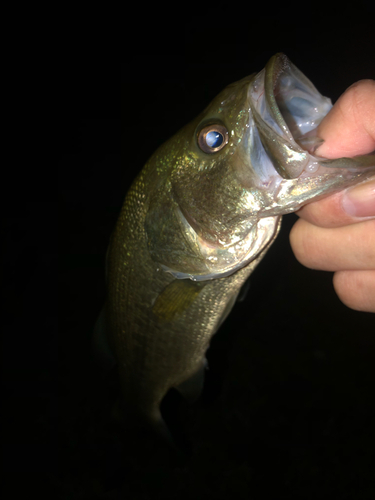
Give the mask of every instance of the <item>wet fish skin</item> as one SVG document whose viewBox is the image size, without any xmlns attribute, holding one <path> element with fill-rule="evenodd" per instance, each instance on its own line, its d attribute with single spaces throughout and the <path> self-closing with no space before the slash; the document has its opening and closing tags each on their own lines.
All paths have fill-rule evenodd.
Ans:
<svg viewBox="0 0 375 500">
<path fill-rule="evenodd" d="M 351 160 L 326 161 L 312 155 L 300 146 L 305 132 L 296 137 L 290 132 L 294 118 L 289 110 L 287 93 L 277 101 L 277 93 L 282 94 L 282 87 L 292 86 L 292 95 L 307 86 L 315 98 L 316 88 L 281 54 L 271 59 L 263 72 L 245 78 L 225 88 L 201 114 L 158 149 L 140 172 L 127 194 L 109 246 L 107 262 L 108 291 L 104 314 L 106 335 L 117 362 L 124 400 L 126 414 L 149 423 L 166 435 L 167 431 L 160 414 L 160 402 L 171 387 L 178 388 L 188 399 L 196 398 L 203 383 L 205 356 L 210 340 L 234 304 L 241 288 L 276 237 L 280 227 L 281 215 L 297 210 L 305 203 L 367 178 L 375 173 L 374 161 L 367 156 Z M 227 142 L 220 150 L 211 153 L 203 152 L 199 145 L 202 130 L 212 124 L 224 127 L 228 131 Z M 330 103 L 322 98 L 322 111 L 309 133 L 330 109 Z M 293 77 L 298 83 L 297 90 L 293 90 Z M 279 110 L 284 104 L 287 110 L 283 115 Z"/>
</svg>

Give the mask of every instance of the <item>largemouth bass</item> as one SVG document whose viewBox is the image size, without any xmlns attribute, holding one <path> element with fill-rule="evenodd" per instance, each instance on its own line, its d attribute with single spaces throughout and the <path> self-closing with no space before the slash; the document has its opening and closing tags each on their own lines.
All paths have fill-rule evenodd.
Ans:
<svg viewBox="0 0 375 500">
<path fill-rule="evenodd" d="M 176 388 L 189 400 L 197 397 L 202 387 L 205 365 L 205 354 L 211 339 L 232 308 L 243 285 L 276 237 L 279 230 L 282 215 L 298 210 L 304 204 L 366 179 L 375 173 L 375 156 L 371 155 L 333 160 L 318 157 L 313 153 L 320 141 L 315 134 L 317 125 L 332 107 L 331 101 L 319 94 L 313 84 L 281 53 L 271 58 L 263 70 L 228 86 L 208 106 L 201 114 L 158 149 L 143 168 L 127 194 L 107 252 L 107 300 L 96 329 L 105 329 L 109 344 L 117 362 L 126 413 L 151 424 L 167 435 L 167 430 L 160 414 L 160 403 L 170 388 Z"/>
</svg>

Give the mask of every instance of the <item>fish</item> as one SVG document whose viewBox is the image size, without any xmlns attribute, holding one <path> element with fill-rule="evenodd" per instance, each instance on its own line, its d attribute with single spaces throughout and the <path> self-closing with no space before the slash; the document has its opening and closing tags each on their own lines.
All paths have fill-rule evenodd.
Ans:
<svg viewBox="0 0 375 500">
<path fill-rule="evenodd" d="M 305 204 L 367 179 L 375 173 L 375 158 L 374 154 L 331 160 L 313 154 L 321 142 L 316 133 L 318 125 L 332 107 L 331 99 L 321 95 L 309 79 L 281 52 L 269 59 L 265 68 L 228 86 L 193 120 L 157 149 L 135 179 L 128 192 L 110 240 L 106 260 L 107 298 L 95 328 L 95 338 L 107 343 L 107 354 L 114 357 L 121 386 L 123 412 L 166 436 L 171 436 L 160 412 L 160 403 L 171 388 L 177 389 L 188 401 L 195 401 L 201 393 L 207 363 L 205 355 L 213 336 L 230 312 L 242 288 L 277 236 L 283 215 L 296 211 Z"/>
</svg>

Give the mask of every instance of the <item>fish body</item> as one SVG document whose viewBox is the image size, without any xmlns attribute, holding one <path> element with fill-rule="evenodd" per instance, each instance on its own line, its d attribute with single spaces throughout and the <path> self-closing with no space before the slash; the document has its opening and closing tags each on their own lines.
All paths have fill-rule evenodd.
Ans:
<svg viewBox="0 0 375 500">
<path fill-rule="evenodd" d="M 308 202 L 365 179 L 375 172 L 375 157 L 370 155 L 349 159 L 327 160 L 314 156 L 313 151 L 319 141 L 315 134 L 315 128 L 332 107 L 330 100 L 321 96 L 309 80 L 282 54 L 276 54 L 260 73 L 249 76 L 225 88 L 198 117 L 178 132 L 155 152 L 134 181 L 126 197 L 109 246 L 107 257 L 107 297 L 102 320 L 110 347 L 116 359 L 127 414 L 148 422 L 166 432 L 160 413 L 160 403 L 170 388 L 176 388 L 189 399 L 196 399 L 202 386 L 206 353 L 211 339 L 232 308 L 243 285 L 276 237 L 279 229 L 282 215 L 296 210 Z"/>
</svg>

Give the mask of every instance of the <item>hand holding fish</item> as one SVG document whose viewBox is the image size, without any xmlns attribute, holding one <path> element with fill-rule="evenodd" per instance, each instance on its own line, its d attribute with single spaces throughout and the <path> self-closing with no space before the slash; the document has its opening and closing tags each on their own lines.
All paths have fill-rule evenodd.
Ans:
<svg viewBox="0 0 375 500">
<path fill-rule="evenodd" d="M 352 309 L 370 312 L 375 312 L 375 177 L 368 181 L 318 201 L 306 205 L 296 213 L 301 217 L 294 226 L 290 235 L 292 248 L 298 260 L 306 267 L 334 272 L 333 284 L 337 294 L 342 302 Z M 347 89 L 318 127 L 318 135 L 325 140 L 316 153 L 327 158 L 348 157 L 371 153 L 375 148 L 375 80 L 364 80 L 356 83 Z"/>
</svg>

